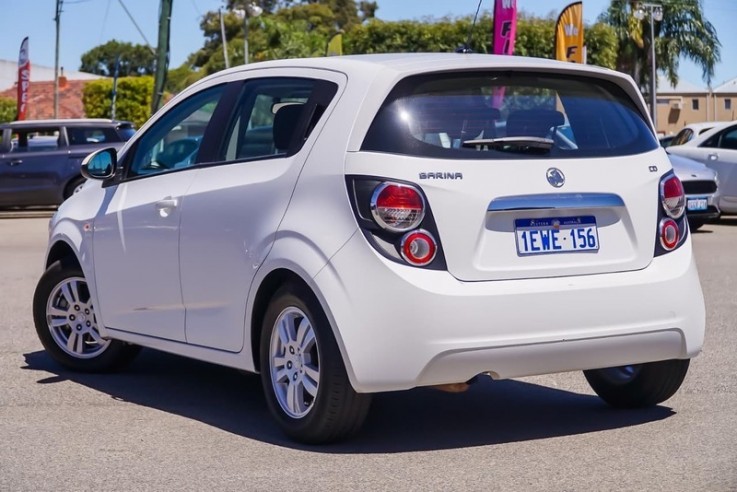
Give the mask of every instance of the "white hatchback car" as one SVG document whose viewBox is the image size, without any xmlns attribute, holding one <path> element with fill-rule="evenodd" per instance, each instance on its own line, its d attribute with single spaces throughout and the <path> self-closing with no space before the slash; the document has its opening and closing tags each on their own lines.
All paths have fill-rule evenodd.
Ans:
<svg viewBox="0 0 737 492">
<path fill-rule="evenodd" d="M 658 404 L 675 394 L 703 343 L 705 319 L 704 304 L 688 231 L 683 188 L 658 142 L 637 87 L 623 74 L 588 66 L 519 57 L 453 54 L 404 54 L 275 61 L 231 69 L 206 78 L 179 95 L 151 119 L 119 153 L 107 149 L 89 156 L 83 166 L 89 185 L 62 206 L 51 221 L 46 268 L 34 296 L 34 316 L 38 334 L 49 354 L 64 366 L 86 372 L 121 368 L 144 346 L 261 374 L 269 409 L 288 436 L 304 442 L 329 442 L 356 433 L 367 414 L 371 393 L 431 386 L 460 389 L 481 374 L 500 379 L 582 369 L 595 392 L 615 407 L 638 407 Z M 200 148 L 184 167 L 162 158 L 170 143 L 195 140 Z M 565 123 L 571 125 L 562 139 L 555 128 Z"/>
</svg>

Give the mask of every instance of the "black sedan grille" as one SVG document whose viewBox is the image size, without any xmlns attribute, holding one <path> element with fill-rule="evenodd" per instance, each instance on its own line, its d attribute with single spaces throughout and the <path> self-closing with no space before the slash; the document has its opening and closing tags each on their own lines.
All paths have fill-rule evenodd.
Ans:
<svg viewBox="0 0 737 492">
<path fill-rule="evenodd" d="M 717 186 L 716 182 L 709 180 L 695 180 L 691 181 L 682 181 L 684 189 L 686 195 L 703 194 L 709 194 L 713 193 L 717 191 Z"/>
</svg>

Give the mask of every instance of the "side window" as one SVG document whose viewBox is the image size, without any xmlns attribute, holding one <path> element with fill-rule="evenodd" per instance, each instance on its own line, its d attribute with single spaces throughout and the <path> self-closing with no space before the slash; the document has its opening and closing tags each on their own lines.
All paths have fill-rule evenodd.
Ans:
<svg viewBox="0 0 737 492">
<path fill-rule="evenodd" d="M 67 127 L 67 136 L 69 141 L 69 145 L 75 146 L 80 145 L 86 145 L 110 142 L 116 142 L 121 140 L 118 136 L 114 128 L 86 127 Z"/>
<path fill-rule="evenodd" d="M 721 148 L 737 150 L 737 126 L 733 126 L 710 137 L 701 144 L 700 147 L 709 148 Z"/>
<path fill-rule="evenodd" d="M 334 84 L 309 79 L 293 78 L 270 78 L 248 82 L 244 87 L 235 115 L 227 133 L 218 159 L 222 161 L 235 161 L 286 155 L 297 132 L 301 132 L 305 140 L 337 89 Z M 329 84 L 329 93 L 323 102 L 313 100 L 314 96 Z M 300 130 L 299 125 L 304 119 L 305 112 L 311 112 L 310 124 Z"/>
<path fill-rule="evenodd" d="M 681 130 L 673 140 L 671 145 L 675 146 L 684 144 L 690 140 L 694 132 L 690 129 L 686 128 Z"/>
<path fill-rule="evenodd" d="M 197 162 L 197 157 L 201 141 L 223 91 L 224 86 L 220 85 L 202 91 L 181 102 L 162 117 L 138 140 L 132 157 L 128 164 L 127 177 L 132 177 L 155 174 L 191 166 Z"/>
<path fill-rule="evenodd" d="M 33 129 L 23 129 L 13 131 L 11 139 L 11 152 L 23 153 L 30 152 L 37 152 L 52 151 L 59 148 L 59 144 L 60 132 L 59 128 L 35 128 Z"/>
<path fill-rule="evenodd" d="M 719 147 L 725 149 L 737 150 L 737 128 L 732 128 L 722 133 L 720 138 Z"/>
</svg>

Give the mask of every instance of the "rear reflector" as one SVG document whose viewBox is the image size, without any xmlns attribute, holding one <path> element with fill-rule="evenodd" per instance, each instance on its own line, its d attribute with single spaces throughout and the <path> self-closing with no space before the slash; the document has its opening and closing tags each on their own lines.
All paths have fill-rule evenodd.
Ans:
<svg viewBox="0 0 737 492">
<path fill-rule="evenodd" d="M 664 210 L 668 216 L 674 219 L 677 219 L 681 217 L 685 211 L 686 205 L 686 201 L 683 186 L 679 178 L 674 175 L 670 175 L 661 182 L 661 199 Z"/>
<path fill-rule="evenodd" d="M 437 251 L 437 245 L 435 240 L 429 232 L 422 230 L 417 230 L 406 234 L 402 239 L 401 244 L 401 256 L 410 264 L 416 266 L 423 266 L 431 263 L 434 258 Z"/>
<path fill-rule="evenodd" d="M 659 233 L 661 245 L 668 251 L 672 250 L 677 246 L 680 239 L 680 232 L 677 223 L 672 219 L 666 218 L 661 220 L 659 228 Z"/>
<path fill-rule="evenodd" d="M 424 201 L 419 191 L 412 186 L 386 182 L 376 187 L 370 202 L 372 214 L 378 225 L 387 230 L 394 232 L 404 232 L 415 228 L 422 222 L 425 211 Z"/>
</svg>

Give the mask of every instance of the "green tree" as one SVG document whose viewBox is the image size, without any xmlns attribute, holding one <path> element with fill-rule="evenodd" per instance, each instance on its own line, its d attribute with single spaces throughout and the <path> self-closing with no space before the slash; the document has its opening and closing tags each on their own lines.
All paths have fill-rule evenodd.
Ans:
<svg viewBox="0 0 737 492">
<path fill-rule="evenodd" d="M 155 54 L 151 49 L 143 45 L 134 44 L 113 40 L 89 50 L 82 55 L 80 70 L 86 72 L 112 77 L 115 72 L 116 59 L 120 55 L 119 77 L 131 76 L 152 75 L 155 69 Z"/>
<path fill-rule="evenodd" d="M 702 68 L 702 77 L 709 85 L 714 74 L 714 68 L 720 60 L 720 44 L 714 26 L 704 17 L 700 0 L 662 0 L 663 17 L 662 21 L 656 21 L 654 26 L 655 38 L 656 65 L 668 78 L 672 85 L 678 84 L 679 57 L 684 57 L 693 61 Z M 650 15 L 645 15 L 641 21 L 635 17 L 636 3 L 632 0 L 613 0 L 607 10 L 600 16 L 600 20 L 613 27 L 618 44 L 616 68 L 631 75 L 644 92 L 649 92 L 651 73 L 648 69 L 651 65 Z"/>
<path fill-rule="evenodd" d="M 195 70 L 186 62 L 178 67 L 168 71 L 165 88 L 165 92 L 172 94 L 180 92 L 204 76 L 204 72 L 201 70 Z"/>
<path fill-rule="evenodd" d="M 149 118 L 151 105 L 154 82 L 153 77 L 148 76 L 140 77 L 127 77 L 118 79 L 116 105 L 116 119 L 131 121 L 139 127 Z M 112 89 L 113 81 L 109 79 L 101 79 L 88 82 L 83 89 L 83 104 L 86 116 L 93 118 L 111 118 Z"/>
<path fill-rule="evenodd" d="M 0 97 L 0 123 L 4 123 L 12 121 L 15 119 L 17 110 L 17 104 L 16 100 L 12 98 Z"/>
<path fill-rule="evenodd" d="M 453 20 L 445 18 L 434 22 L 407 21 L 385 22 L 376 19 L 354 27 L 345 35 L 345 52 L 349 54 L 396 52 L 451 52 L 466 41 L 471 21 L 470 17 Z M 553 58 L 555 18 L 540 18 L 522 15 L 518 20 L 515 55 L 543 58 Z M 615 67 L 617 45 L 614 30 L 608 25 L 598 23 L 585 28 L 585 39 L 588 49 L 588 63 L 610 68 Z M 471 37 L 471 49 L 477 53 L 492 53 L 492 44 L 491 34 L 493 19 L 486 14 L 479 19 Z"/>
</svg>

